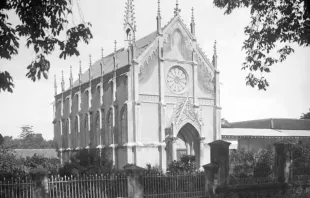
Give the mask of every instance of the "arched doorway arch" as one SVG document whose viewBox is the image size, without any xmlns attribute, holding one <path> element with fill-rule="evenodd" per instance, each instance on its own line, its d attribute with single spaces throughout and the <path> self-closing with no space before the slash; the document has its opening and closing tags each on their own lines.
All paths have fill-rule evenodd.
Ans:
<svg viewBox="0 0 310 198">
<path fill-rule="evenodd" d="M 196 156 L 195 157 L 195 161 L 197 169 L 198 168 L 202 165 L 201 162 L 201 155 L 202 153 L 200 132 L 198 130 L 192 123 L 188 122 L 181 126 L 180 128 L 175 134 L 177 134 L 173 137 L 171 137 L 167 144 L 169 151 L 167 158 L 168 164 L 176 160 L 179 160 L 180 153 L 177 152 L 182 152 L 183 154 Z M 184 151 L 184 147 L 180 147 L 180 141 L 184 143 L 186 148 L 185 147 L 186 151 Z"/>
</svg>

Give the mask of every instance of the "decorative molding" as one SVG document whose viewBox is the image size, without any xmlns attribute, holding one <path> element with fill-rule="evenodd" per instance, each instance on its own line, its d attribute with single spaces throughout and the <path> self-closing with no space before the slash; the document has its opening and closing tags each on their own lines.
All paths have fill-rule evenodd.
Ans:
<svg viewBox="0 0 310 198">
<path fill-rule="evenodd" d="M 184 102 L 184 99 L 186 99 L 186 96 L 165 96 L 165 100 L 167 104 L 176 104 L 182 102 Z M 193 101 L 193 97 L 189 97 L 188 100 L 192 102 Z"/>
<path fill-rule="evenodd" d="M 198 102 L 200 106 L 214 106 L 214 99 L 199 98 L 198 97 Z"/>
<path fill-rule="evenodd" d="M 197 126 L 200 132 L 203 125 L 201 108 L 200 110 L 195 109 L 194 106 L 189 98 L 187 98 L 181 103 L 180 103 L 174 107 L 172 115 L 172 125 L 173 123 L 174 130 L 179 131 L 179 130 L 183 125 L 183 123 L 187 123 L 188 122 L 193 124 Z"/>
<path fill-rule="evenodd" d="M 158 103 L 159 101 L 159 96 L 157 95 L 152 95 L 140 94 L 139 97 L 140 97 L 140 101 L 143 103 Z"/>
</svg>

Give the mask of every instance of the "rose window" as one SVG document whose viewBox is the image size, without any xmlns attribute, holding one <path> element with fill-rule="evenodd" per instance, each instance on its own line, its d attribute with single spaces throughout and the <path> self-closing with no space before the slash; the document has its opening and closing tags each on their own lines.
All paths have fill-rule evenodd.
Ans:
<svg viewBox="0 0 310 198">
<path fill-rule="evenodd" d="M 188 78 L 186 73 L 184 69 L 178 66 L 173 66 L 169 71 L 167 77 L 167 83 L 168 87 L 171 91 L 175 93 L 179 93 L 179 94 L 184 92 L 187 86 L 188 82 Z"/>
</svg>

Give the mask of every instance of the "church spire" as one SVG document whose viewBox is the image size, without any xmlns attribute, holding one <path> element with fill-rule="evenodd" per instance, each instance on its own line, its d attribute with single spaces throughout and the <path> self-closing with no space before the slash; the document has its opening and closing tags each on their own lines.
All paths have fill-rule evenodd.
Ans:
<svg viewBox="0 0 310 198">
<path fill-rule="evenodd" d="M 217 46 L 217 42 L 215 39 L 214 45 L 214 49 L 213 58 L 212 62 L 214 67 L 217 68 L 217 49 L 216 44 Z"/>
<path fill-rule="evenodd" d="M 161 16 L 160 4 L 160 0 L 158 0 L 158 5 L 157 18 L 156 16 L 157 20 L 157 33 L 160 35 L 162 35 L 161 20 L 162 19 Z"/>
<path fill-rule="evenodd" d="M 62 83 L 61 81 L 62 92 L 66 91 L 65 90 L 65 87 L 64 74 L 62 69 Z"/>
<path fill-rule="evenodd" d="M 54 85 L 55 97 L 57 94 L 57 86 L 56 75 L 54 75 Z"/>
<path fill-rule="evenodd" d="M 70 65 L 70 78 L 69 76 L 70 88 L 74 87 L 73 86 L 73 80 L 72 69 L 72 65 Z"/>
<path fill-rule="evenodd" d="M 178 0 L 176 0 L 176 8 L 174 10 L 174 15 L 177 16 L 178 16 L 181 10 L 180 8 L 179 10 L 179 5 Z"/>
<path fill-rule="evenodd" d="M 125 13 L 124 24 L 125 44 L 125 48 L 128 48 L 129 45 L 135 41 L 136 24 L 135 17 L 134 7 L 133 0 L 127 0 L 125 7 Z"/>
<path fill-rule="evenodd" d="M 194 13 L 194 9 L 193 6 L 191 10 L 192 10 L 191 22 L 190 26 L 191 28 L 191 32 L 194 37 L 195 35 L 195 26 Z"/>
</svg>

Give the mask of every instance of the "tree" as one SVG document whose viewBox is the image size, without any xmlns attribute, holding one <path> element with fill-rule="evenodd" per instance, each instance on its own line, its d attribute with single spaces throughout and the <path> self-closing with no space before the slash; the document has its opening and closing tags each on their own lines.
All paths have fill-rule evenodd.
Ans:
<svg viewBox="0 0 310 198">
<path fill-rule="evenodd" d="M 59 58 L 64 58 L 65 60 L 67 56 L 79 55 L 78 45 L 81 41 L 88 44 L 92 36 L 90 29 L 91 24 L 83 22 L 66 30 L 66 28 L 69 23 L 68 18 L 72 13 L 72 0 L 29 0 L 25 1 L 17 0 L 1 0 L 0 5 L 0 58 L 6 59 L 10 60 L 13 56 L 17 55 L 21 37 L 26 37 L 26 48 L 32 48 L 36 54 L 33 61 L 27 66 L 28 73 L 25 75 L 33 81 L 40 80 L 42 75 L 46 80 L 48 77 L 48 72 L 50 68 L 50 63 L 45 57 L 54 51 L 57 46 L 60 50 Z M 0 90 L 12 92 L 14 87 L 13 79 L 9 72 L 5 71 L 0 71 Z M 8 11 L 15 12 L 20 21 L 20 24 L 13 26 L 8 15 Z M 62 39 L 63 34 L 66 34 L 66 39 Z"/>
<path fill-rule="evenodd" d="M 246 26 L 244 32 L 247 37 L 243 44 L 242 48 L 246 53 L 246 57 L 242 69 L 250 71 L 246 79 L 246 84 L 254 87 L 258 87 L 259 90 L 265 90 L 269 85 L 267 79 L 263 76 L 264 72 L 267 73 L 271 71 L 271 66 L 279 62 L 283 62 L 294 50 L 291 46 L 292 42 L 301 46 L 309 46 L 310 42 L 310 0 L 297 0 L 293 1 L 287 0 L 214 0 L 214 5 L 225 10 L 224 14 L 231 14 L 234 9 L 243 7 L 250 8 L 251 18 L 250 25 Z M 256 74 L 261 72 L 262 76 L 258 78 Z"/>
<path fill-rule="evenodd" d="M 299 118 L 302 119 L 310 119 L 310 108 L 308 113 L 303 113 L 301 117 Z"/>
<path fill-rule="evenodd" d="M 20 135 L 19 134 L 19 138 L 24 139 L 22 138 L 26 138 L 29 134 L 30 135 L 34 133 L 33 130 L 33 126 L 27 125 L 25 125 L 21 127 L 22 131 Z"/>
</svg>

